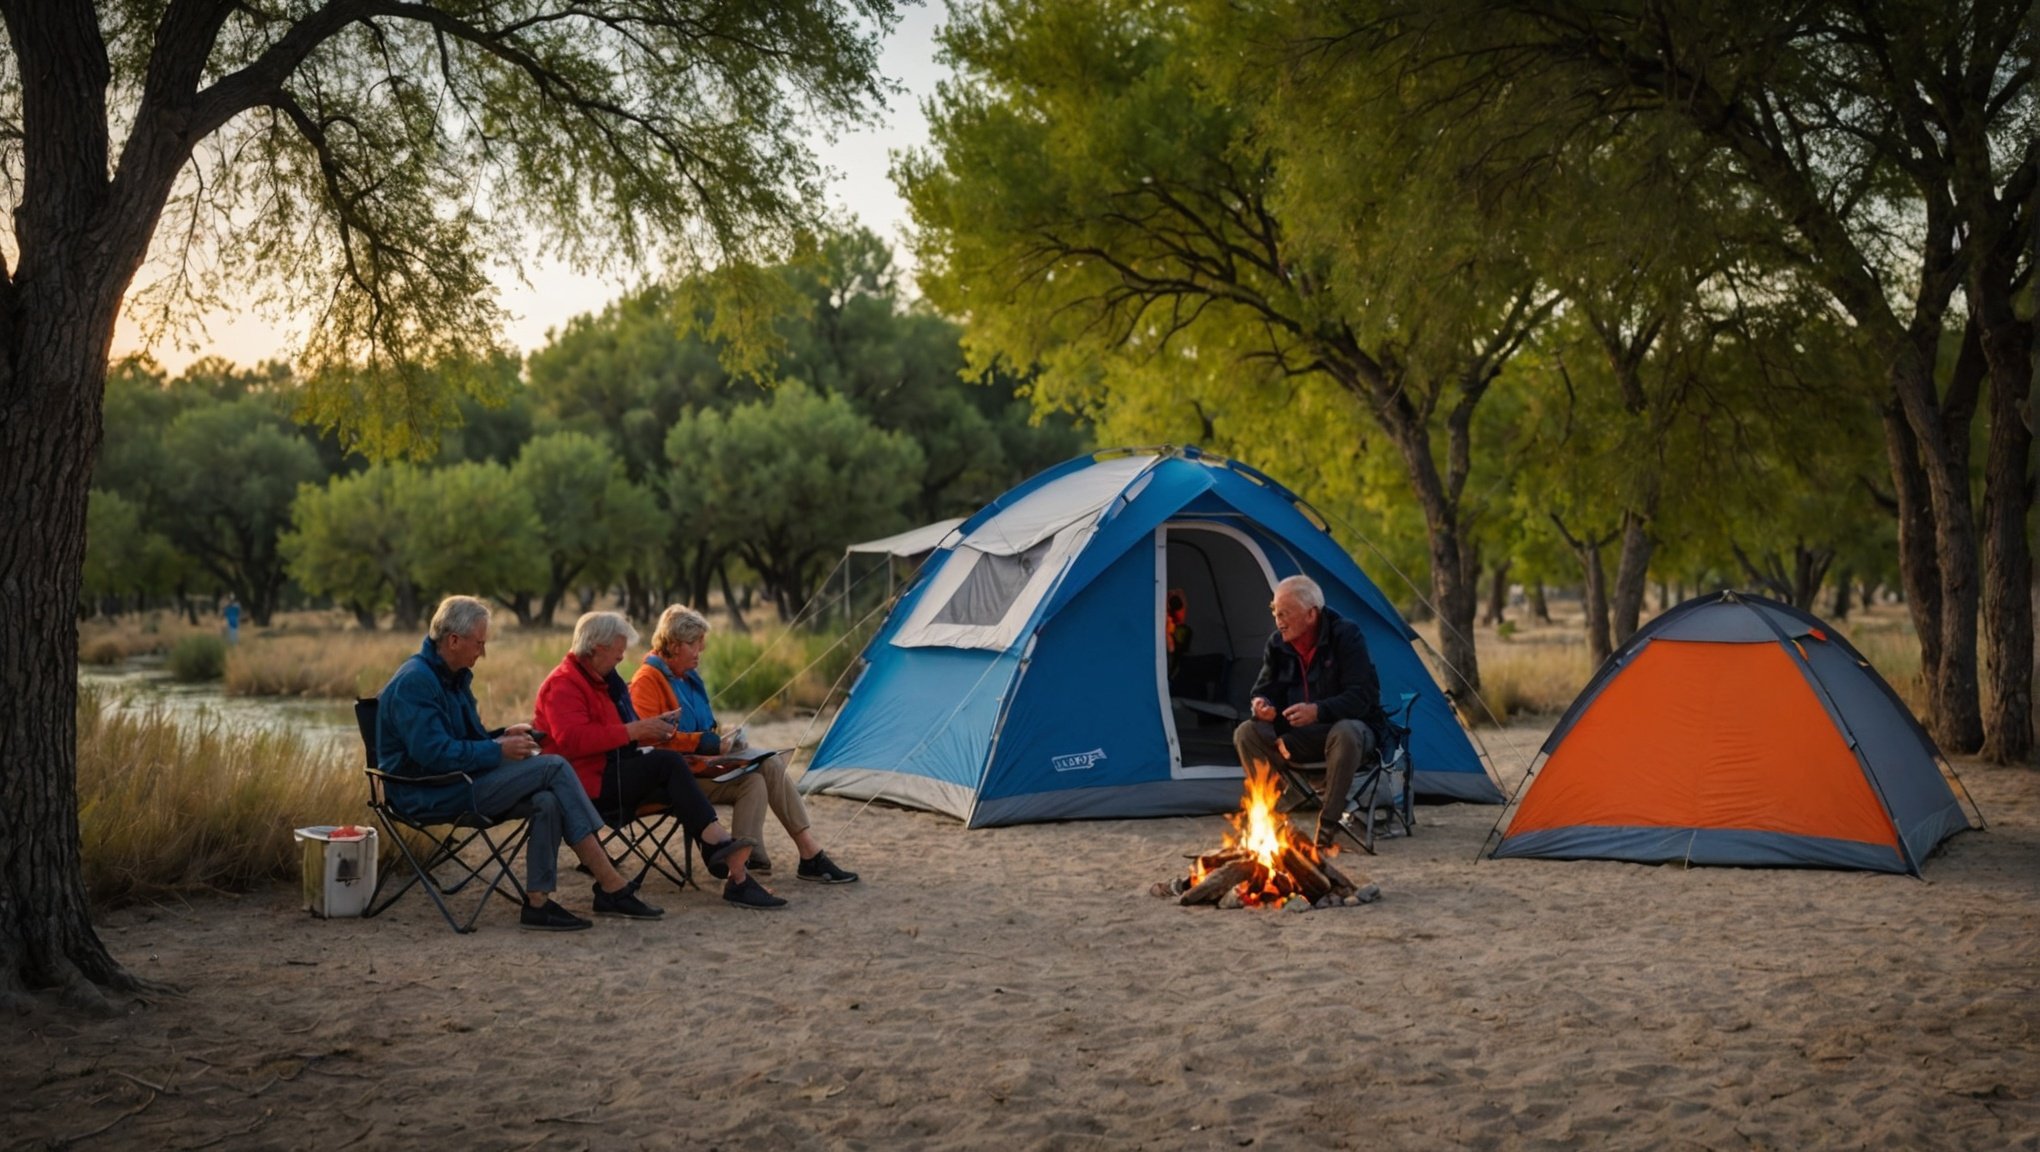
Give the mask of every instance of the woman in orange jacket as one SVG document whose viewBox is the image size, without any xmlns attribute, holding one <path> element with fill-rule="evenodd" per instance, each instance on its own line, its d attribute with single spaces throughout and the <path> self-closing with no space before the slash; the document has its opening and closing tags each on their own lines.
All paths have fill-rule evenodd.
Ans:
<svg viewBox="0 0 2040 1152">
<path fill-rule="evenodd" d="M 706 766 L 706 757 L 737 750 L 724 748 L 698 667 L 708 628 L 707 620 L 693 609 L 675 605 L 664 610 L 651 639 L 652 651 L 631 679 L 630 694 L 639 714 L 675 717 L 678 732 L 659 747 L 697 756 L 695 764 Z M 769 808 L 793 841 L 800 858 L 796 873 L 798 879 L 828 884 L 854 883 L 859 876 L 836 865 L 814 837 L 805 804 L 790 781 L 783 756 L 773 755 L 762 762 L 757 771 L 725 783 L 702 779 L 703 789 L 712 800 L 734 804 L 732 826 L 738 836 L 762 843 L 765 811 Z M 749 860 L 752 871 L 767 872 L 772 865 L 756 850 Z"/>
</svg>

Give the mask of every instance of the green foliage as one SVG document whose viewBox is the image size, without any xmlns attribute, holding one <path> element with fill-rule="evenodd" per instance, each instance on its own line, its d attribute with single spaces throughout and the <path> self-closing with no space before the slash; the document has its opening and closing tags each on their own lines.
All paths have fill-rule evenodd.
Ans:
<svg viewBox="0 0 2040 1152">
<path fill-rule="evenodd" d="M 162 594 L 171 591 L 188 574 L 189 566 L 162 534 L 144 526 L 141 507 L 119 493 L 94 489 L 88 505 L 87 548 L 81 593 L 88 602 Z"/>
<path fill-rule="evenodd" d="M 195 683 L 221 679 L 225 672 L 227 660 L 227 645 L 222 637 L 205 634 L 195 634 L 181 637 L 169 651 L 167 664 L 173 678 L 181 682 Z"/>
<path fill-rule="evenodd" d="M 278 541 L 292 575 L 307 592 L 332 598 L 363 615 L 395 608 L 399 628 L 415 627 L 424 601 L 415 574 L 421 554 L 437 544 L 421 535 L 411 521 L 419 510 L 424 480 L 415 465 L 375 464 L 363 472 L 332 478 L 325 487 L 302 486 L 293 510 L 294 528 Z"/>
<path fill-rule="evenodd" d="M 530 492 L 514 482 L 510 470 L 501 464 L 469 462 L 426 473 L 419 492 L 419 503 L 410 521 L 419 550 L 412 557 L 411 574 L 420 589 L 421 604 L 455 592 L 492 596 L 515 603 L 545 590 L 548 569 L 543 548 L 543 526 Z"/>
<path fill-rule="evenodd" d="M 766 583 L 784 619 L 791 619 L 847 542 L 894 531 L 905 525 L 899 510 L 912 499 L 922 466 L 922 452 L 906 434 L 879 429 L 841 396 L 819 396 L 797 382 L 780 385 L 769 399 L 742 405 L 726 414 L 713 410 L 692 414 L 673 427 L 665 446 L 669 458 L 668 491 L 673 511 L 695 531 L 729 542 Z"/>
<path fill-rule="evenodd" d="M 323 474 L 317 454 L 267 397 L 251 396 L 224 403 L 192 406 L 174 419 L 163 435 L 165 454 L 180 465 L 163 476 L 161 520 L 166 537 L 245 603 L 256 624 L 267 624 L 287 575 L 277 541 L 287 526 L 299 485 L 319 480 Z"/>
<path fill-rule="evenodd" d="M 744 712 L 782 702 L 805 661 L 799 658 L 802 648 L 799 642 L 782 636 L 768 653 L 767 643 L 746 634 L 717 634 L 703 650 L 701 672 L 716 709 Z"/>
<path fill-rule="evenodd" d="M 665 523 L 650 491 L 628 479 L 621 461 L 605 443 L 584 433 L 560 432 L 538 438 L 526 444 L 509 473 L 512 484 L 529 496 L 537 517 L 536 551 L 547 567 L 540 621 L 549 622 L 556 606 L 574 582 L 608 583 L 636 561 L 649 557 L 664 538 Z"/>
</svg>

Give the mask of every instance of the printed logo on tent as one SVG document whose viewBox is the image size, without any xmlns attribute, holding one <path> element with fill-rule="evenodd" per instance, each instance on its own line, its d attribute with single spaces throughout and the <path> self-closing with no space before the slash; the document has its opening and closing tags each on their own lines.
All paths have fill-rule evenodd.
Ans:
<svg viewBox="0 0 2040 1152">
<path fill-rule="evenodd" d="M 1083 752 L 1054 756 L 1051 760 L 1052 769 L 1057 772 L 1063 772 L 1090 769 L 1098 762 L 1107 758 L 1102 747 Z"/>
</svg>

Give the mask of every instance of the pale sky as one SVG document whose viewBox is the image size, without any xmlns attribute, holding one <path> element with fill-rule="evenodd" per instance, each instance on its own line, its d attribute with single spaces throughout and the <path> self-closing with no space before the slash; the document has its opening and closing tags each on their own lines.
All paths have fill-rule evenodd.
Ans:
<svg viewBox="0 0 2040 1152">
<path fill-rule="evenodd" d="M 934 59 L 933 33 L 944 17 L 940 0 L 927 0 L 932 6 L 908 8 L 884 48 L 880 64 L 885 75 L 905 87 L 877 124 L 817 147 L 823 165 L 835 172 L 828 199 L 833 209 L 850 216 L 895 245 L 898 267 L 912 269 L 903 247 L 907 213 L 888 176 L 891 152 L 925 144 L 927 127 L 919 103 L 932 94 L 941 73 Z M 527 285 L 506 270 L 497 278 L 501 302 L 513 318 L 503 334 L 512 347 L 525 354 L 545 344 L 548 331 L 562 326 L 572 316 L 599 310 L 630 287 L 630 282 L 580 274 L 552 263 L 533 260 L 526 265 Z M 193 330 L 145 349 L 134 326 L 124 317 L 114 339 L 113 356 L 146 350 L 174 374 L 202 355 L 214 354 L 246 366 L 272 358 L 289 358 L 292 346 L 303 333 L 287 325 L 273 325 L 251 312 L 215 312 L 203 317 L 204 332 Z"/>
</svg>

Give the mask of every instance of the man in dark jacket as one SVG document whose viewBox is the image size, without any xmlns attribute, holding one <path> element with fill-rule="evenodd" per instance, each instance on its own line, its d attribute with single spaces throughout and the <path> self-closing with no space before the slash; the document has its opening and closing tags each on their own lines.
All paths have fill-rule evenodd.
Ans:
<svg viewBox="0 0 2040 1152">
<path fill-rule="evenodd" d="M 380 768 L 399 777 L 463 773 L 472 781 L 432 785 L 392 782 L 388 797 L 404 813 L 421 820 L 450 820 L 471 808 L 496 819 L 523 804 L 530 804 L 526 906 L 519 915 L 521 928 L 553 931 L 586 929 L 591 922 L 564 909 L 550 898 L 556 887 L 558 844 L 566 842 L 595 878 L 593 901 L 596 912 L 640 919 L 659 918 L 661 910 L 638 899 L 636 883 L 623 879 L 601 848 L 597 834 L 602 822 L 566 759 L 541 753 L 530 724 L 517 724 L 493 733 L 482 726 L 471 687 L 473 666 L 486 653 L 491 618 L 486 604 L 472 597 L 452 596 L 440 603 L 420 651 L 405 661 L 378 696 L 377 751 Z"/>
<path fill-rule="evenodd" d="M 1380 703 L 1379 679 L 1358 626 L 1326 608 L 1321 588 L 1306 576 L 1292 576 L 1278 583 L 1271 606 L 1277 629 L 1267 642 L 1262 669 L 1251 693 L 1252 719 L 1242 722 L 1235 731 L 1235 745 L 1244 768 L 1256 762 L 1310 763 L 1321 759 L 1326 763 L 1326 800 L 1318 820 L 1315 839 L 1320 852 L 1330 847 L 1358 770 L 1375 747 L 1387 719 Z"/>
</svg>

